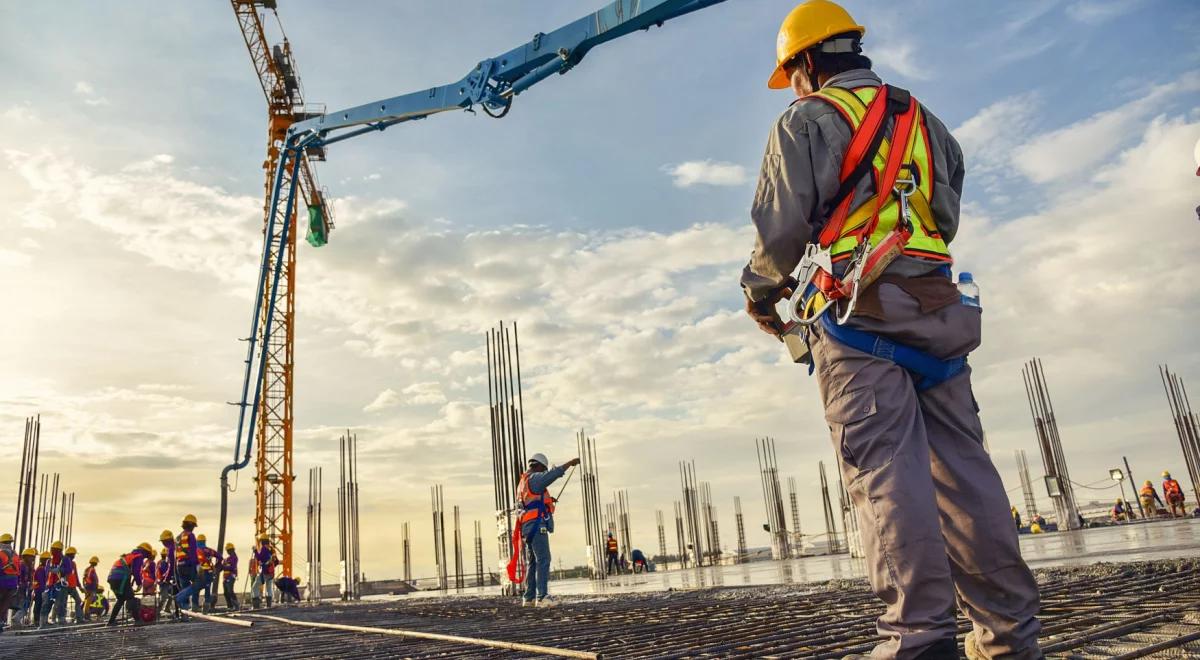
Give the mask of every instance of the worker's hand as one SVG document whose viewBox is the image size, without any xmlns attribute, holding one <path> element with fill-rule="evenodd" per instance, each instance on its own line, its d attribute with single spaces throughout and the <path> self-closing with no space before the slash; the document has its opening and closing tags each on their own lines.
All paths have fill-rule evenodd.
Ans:
<svg viewBox="0 0 1200 660">
<path fill-rule="evenodd" d="M 746 305 L 746 312 L 755 322 L 761 330 L 776 337 L 780 337 L 784 325 L 777 312 L 775 306 L 780 300 L 790 298 L 794 289 L 790 286 L 784 286 L 773 291 L 760 301 L 753 301 L 747 298 Z"/>
<path fill-rule="evenodd" d="M 573 458 L 565 463 L 564 466 L 568 468 L 576 466 L 580 464 L 580 458 Z"/>
</svg>

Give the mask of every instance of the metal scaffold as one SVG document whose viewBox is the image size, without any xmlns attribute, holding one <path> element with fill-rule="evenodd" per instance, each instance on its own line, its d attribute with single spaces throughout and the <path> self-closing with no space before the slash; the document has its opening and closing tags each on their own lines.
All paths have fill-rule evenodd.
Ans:
<svg viewBox="0 0 1200 660">
<path fill-rule="evenodd" d="M 1035 496 L 1026 453 L 1022 448 L 1015 451 L 1016 457 L 1026 513 L 1028 520 L 1032 521 L 1038 512 Z"/>
<path fill-rule="evenodd" d="M 486 334 L 486 344 L 491 448 L 496 518 L 496 535 L 503 594 L 516 595 L 519 586 L 509 581 L 507 569 L 514 547 L 514 529 L 518 510 L 514 503 L 517 486 L 526 467 L 526 453 L 519 342 L 516 322 L 510 328 L 502 322 Z M 527 562 L 519 556 L 516 575 L 524 575 Z"/>
<path fill-rule="evenodd" d="M 473 544 L 475 556 L 475 587 L 481 587 L 484 585 L 484 574 L 482 534 L 481 522 L 475 519 L 474 524 L 474 544 Z"/>
<path fill-rule="evenodd" d="M 322 537 L 322 498 L 323 468 L 315 467 L 309 469 L 309 485 L 308 500 L 306 509 L 307 535 L 306 540 L 307 600 L 311 602 L 320 602 L 322 585 L 321 553 Z"/>
<path fill-rule="evenodd" d="M 803 553 L 803 535 L 801 531 L 799 502 L 797 488 L 797 483 L 794 477 L 788 477 L 788 486 L 792 520 L 792 547 L 794 556 L 801 556 Z"/>
<path fill-rule="evenodd" d="M 402 525 L 403 580 L 408 583 L 412 583 L 411 539 L 410 534 L 410 523 L 406 520 Z"/>
<path fill-rule="evenodd" d="M 1045 469 L 1045 481 L 1049 495 L 1054 504 L 1060 529 L 1079 529 L 1081 524 L 1072 483 L 1063 450 L 1055 414 L 1043 368 L 1040 359 L 1034 358 L 1022 370 L 1029 405 Z"/>
<path fill-rule="evenodd" d="M 437 582 L 438 588 L 444 591 L 448 589 L 448 571 L 446 549 L 444 501 L 441 485 L 433 485 L 431 489 L 433 533 L 433 545 Z"/>
<path fill-rule="evenodd" d="M 832 507 L 827 476 L 823 461 L 819 463 L 819 475 L 821 487 L 821 491 L 826 528 L 826 535 L 829 553 L 836 554 L 844 551 L 841 544 L 837 530 L 835 518 Z"/>
<path fill-rule="evenodd" d="M 1178 375 L 1169 371 L 1167 365 L 1161 365 L 1159 369 L 1165 392 L 1167 397 L 1172 418 L 1192 485 L 1196 502 L 1200 502 L 1200 422 L 1192 411 L 1184 383 Z"/>
<path fill-rule="evenodd" d="M 743 563 L 747 561 L 748 557 L 745 535 L 745 529 L 740 496 L 735 496 L 734 501 L 735 515 L 735 519 L 737 531 L 737 555 L 736 559 L 737 563 Z"/>
<path fill-rule="evenodd" d="M 776 559 L 788 559 L 792 557 L 792 546 L 787 526 L 777 463 L 774 438 L 769 438 L 755 439 L 764 502 L 767 516 L 767 530 L 771 537 L 772 557 Z"/>
<path fill-rule="evenodd" d="M 341 564 L 341 600 L 357 600 L 361 598 L 361 584 L 359 514 L 358 470 L 357 461 L 357 436 L 348 432 L 340 438 L 340 482 L 338 490 L 339 510 L 339 557 Z"/>
<path fill-rule="evenodd" d="M 719 564 L 721 557 L 721 548 L 717 512 L 712 502 L 710 482 L 700 482 L 701 510 L 703 514 L 705 535 L 705 553 L 710 564 Z"/>
<path fill-rule="evenodd" d="M 692 552 L 691 560 L 694 566 L 702 566 L 706 564 L 706 557 L 709 553 L 705 544 L 707 535 L 703 526 L 699 486 L 696 479 L 695 466 L 694 461 L 680 462 L 681 487 L 683 499 L 683 511 L 686 520 L 687 534 L 687 549 Z"/>
<path fill-rule="evenodd" d="M 580 459 L 579 469 L 586 551 L 591 579 L 603 579 L 608 576 L 605 560 L 605 529 L 603 525 L 598 483 L 598 464 L 596 456 L 595 440 L 580 430 L 576 435 L 578 455 Z"/>
<path fill-rule="evenodd" d="M 453 533 L 455 566 L 454 581 L 456 590 L 461 590 L 464 586 L 464 570 L 462 540 L 460 518 L 460 509 L 458 505 L 454 505 L 453 510 L 453 522 L 454 526 Z"/>
<path fill-rule="evenodd" d="M 662 510 L 655 510 L 658 539 L 659 552 L 655 560 L 656 563 L 662 563 L 664 569 L 667 568 L 667 558 L 666 539 L 664 517 Z"/>
</svg>

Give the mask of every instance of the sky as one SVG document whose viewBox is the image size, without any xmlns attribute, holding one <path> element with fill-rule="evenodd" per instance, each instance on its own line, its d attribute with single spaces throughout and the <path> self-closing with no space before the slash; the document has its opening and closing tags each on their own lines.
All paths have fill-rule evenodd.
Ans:
<svg viewBox="0 0 1200 660">
<path fill-rule="evenodd" d="M 824 532 L 816 464 L 835 460 L 814 382 L 744 316 L 738 278 L 754 241 L 747 213 L 767 132 L 791 98 L 766 88 L 778 25 L 793 3 L 781 0 L 730 0 L 593 50 L 578 68 L 522 94 L 504 120 L 453 112 L 333 146 L 319 170 L 338 222 L 327 247 L 299 246 L 295 394 L 296 529 L 302 541 L 308 468 L 324 466 L 326 582 L 335 580 L 337 438 L 350 429 L 360 441 L 363 566 L 368 578 L 400 575 L 400 523 L 411 522 L 415 575 L 433 575 L 429 486 L 443 483 L 446 505 L 461 505 L 465 532 L 493 516 L 483 333 L 501 320 L 520 323 L 528 448 L 560 463 L 574 456 L 576 430 L 597 438 L 602 494 L 629 491 L 634 545 L 656 553 L 655 509 L 670 512 L 679 497 L 678 460 L 695 460 L 698 479 L 710 482 L 726 550 L 734 545 L 733 497 L 742 497 L 750 546 L 767 544 L 753 440 L 776 437 L 781 474 L 799 482 L 804 532 Z M 0 459 L 0 489 L 14 497 L 24 417 L 42 415 L 42 466 L 77 494 L 74 542 L 83 554 L 116 555 L 194 513 L 215 538 L 220 468 L 232 459 L 238 398 L 261 239 L 265 104 L 232 13 L 225 2 L 0 3 L 0 310 L 0 433 L 13 449 Z M 1037 355 L 1044 363 L 1073 479 L 1097 488 L 1126 455 L 1138 482 L 1168 468 L 1188 481 L 1156 367 L 1166 362 L 1190 384 L 1200 383 L 1200 353 L 1194 343 L 1200 274 L 1199 182 L 1192 157 L 1200 126 L 1200 6 L 1181 0 L 972 3 L 920 0 L 911 3 L 847 2 L 868 30 L 863 46 L 884 79 L 909 89 L 952 129 L 967 156 L 967 180 L 960 234 L 952 246 L 959 269 L 972 271 L 983 290 L 984 344 L 970 359 L 988 443 L 1015 504 L 1021 499 L 1013 451 L 1026 450 L 1037 480 L 1042 471 L 1021 379 L 1021 365 Z M 310 102 L 342 108 L 456 80 L 478 62 L 596 9 L 600 0 L 334 3 L 286 0 L 279 9 Z M 583 562 L 578 480 L 560 503 L 554 553 L 566 566 Z M 246 546 L 253 532 L 253 483 L 242 473 L 230 507 L 232 541 Z M 1076 491 L 1082 501 L 1117 497 L 1107 489 Z"/>
</svg>

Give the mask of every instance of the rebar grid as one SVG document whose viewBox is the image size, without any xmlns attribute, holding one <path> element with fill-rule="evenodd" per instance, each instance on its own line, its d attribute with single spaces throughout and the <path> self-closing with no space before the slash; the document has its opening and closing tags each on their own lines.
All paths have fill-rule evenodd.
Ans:
<svg viewBox="0 0 1200 660">
<path fill-rule="evenodd" d="M 381 603 L 332 603 L 273 611 L 287 619 L 422 631 L 537 644 L 601 653 L 609 658 L 839 658 L 848 653 L 866 653 L 877 641 L 874 621 L 881 607 L 862 581 L 835 581 L 812 586 L 728 587 L 648 594 L 569 598 L 556 610 L 518 608 L 511 599 L 500 597 L 433 598 Z M 1101 565 L 1039 572 L 1042 594 L 1043 649 L 1051 658 L 1164 657 L 1200 657 L 1200 559 L 1183 561 Z M 308 630 L 271 622 L 256 621 L 254 629 L 244 630 L 207 622 L 87 630 L 48 635 L 16 635 L 4 642 L 5 656 L 33 652 L 42 657 L 143 658 L 164 657 L 201 647 L 212 659 L 263 653 L 275 658 L 411 658 L 527 657 L 519 654 L 446 643 L 334 631 Z M 960 634 L 970 627 L 960 619 Z"/>
</svg>

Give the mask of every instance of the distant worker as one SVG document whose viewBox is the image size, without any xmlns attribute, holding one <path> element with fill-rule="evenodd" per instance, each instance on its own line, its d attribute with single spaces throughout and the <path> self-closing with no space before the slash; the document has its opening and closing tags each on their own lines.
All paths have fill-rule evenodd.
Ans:
<svg viewBox="0 0 1200 660">
<path fill-rule="evenodd" d="M 223 574 L 223 593 L 228 610 L 240 610 L 236 592 L 236 584 L 238 576 L 238 559 L 235 546 L 231 541 L 225 544 L 225 554 L 221 562 L 221 567 Z"/>
<path fill-rule="evenodd" d="M 1014 505 L 1011 509 L 1011 515 L 1013 519 L 1015 526 L 1018 530 L 1022 528 L 1022 522 L 1020 514 L 1017 508 Z"/>
<path fill-rule="evenodd" d="M 198 568 L 198 582 L 199 586 L 196 593 L 203 611 L 211 611 L 215 605 L 216 599 L 217 585 L 215 585 L 217 556 L 214 550 L 207 547 L 205 535 L 201 534 L 196 537 L 197 543 L 197 554 L 199 559 Z"/>
<path fill-rule="evenodd" d="M 47 574 L 46 609 L 54 615 L 54 625 L 62 625 L 66 623 L 65 612 L 65 592 L 64 567 L 66 563 L 64 552 L 64 544 L 60 541 L 54 541 L 51 546 L 51 557 L 47 564 Z"/>
<path fill-rule="evenodd" d="M 1169 471 L 1164 471 L 1162 474 L 1163 481 L 1162 486 L 1163 490 L 1163 494 L 1172 517 L 1186 517 L 1187 513 L 1184 493 L 1178 481 L 1172 478 Z"/>
<path fill-rule="evenodd" d="M 299 590 L 299 579 L 287 576 L 282 576 L 275 580 L 275 586 L 280 591 L 280 603 L 295 602 L 300 602 L 301 598 Z"/>
<path fill-rule="evenodd" d="M 86 620 L 91 618 L 91 612 L 88 608 L 87 603 L 94 599 L 96 592 L 101 588 L 97 570 L 97 566 L 99 562 L 99 558 L 94 556 L 89 559 L 87 568 L 85 568 L 82 583 L 84 594 L 83 618 Z"/>
<path fill-rule="evenodd" d="M 551 565 L 549 534 L 553 533 L 554 525 L 553 516 L 555 501 L 549 490 L 550 486 L 565 474 L 567 469 L 580 463 L 579 458 L 574 458 L 555 468 L 549 469 L 548 460 L 543 453 L 536 453 L 528 460 L 526 472 L 521 476 L 516 495 L 523 512 L 518 520 L 521 537 L 529 558 L 528 567 L 525 577 L 526 585 L 521 606 L 551 607 L 556 603 L 548 594 L 548 584 Z"/>
<path fill-rule="evenodd" d="M 792 90 L 798 98 L 780 115 L 769 137 L 750 214 L 757 231 L 756 245 L 741 278 L 748 312 L 761 329 L 783 340 L 785 329 L 774 306 L 796 294 L 800 316 L 813 325 L 787 338 L 795 360 L 809 363 L 814 370 L 842 474 L 859 516 L 870 584 L 887 606 L 877 628 L 886 639 L 873 651 L 879 657 L 956 658 L 956 600 L 975 629 L 965 642 L 969 656 L 1039 658 L 1038 586 L 1020 553 L 1004 486 L 986 450 L 965 356 L 981 344 L 981 314 L 971 277 L 961 273 L 962 293 L 951 279 L 950 241 L 958 234 L 964 167 L 961 148 L 944 124 L 905 90 L 882 83 L 860 51 L 865 29 L 840 6 L 827 0 L 814 0 L 797 5 L 782 22 L 776 44 L 777 63 L 767 86 Z M 793 271 L 807 279 L 798 289 Z"/>
<path fill-rule="evenodd" d="M 36 625 L 33 618 L 34 599 L 33 586 L 38 553 L 35 548 L 27 548 L 22 551 L 18 585 L 19 593 L 19 608 L 14 614 L 14 623 L 19 622 L 23 625 Z"/>
<path fill-rule="evenodd" d="M 139 577 L 143 575 L 143 564 L 153 558 L 153 549 L 150 544 L 145 542 L 140 544 L 130 552 L 121 555 L 114 563 L 107 577 L 108 583 L 114 594 L 114 601 L 107 625 L 114 627 L 117 623 L 117 619 L 123 607 L 127 608 L 128 614 L 131 618 L 137 619 L 137 605 L 136 593 Z"/>
<path fill-rule="evenodd" d="M 158 609 L 160 614 L 164 607 L 175 602 L 175 597 L 179 590 L 178 580 L 176 575 L 177 563 L 175 548 L 175 538 L 170 530 L 163 530 L 160 535 L 160 541 L 163 547 L 160 552 L 160 558 L 157 564 L 157 572 L 160 582 Z M 177 607 L 174 612 L 175 617 L 179 616 Z"/>
<path fill-rule="evenodd" d="M 1113 522 L 1128 521 L 1128 508 L 1123 499 L 1118 497 L 1111 511 L 1110 516 Z"/>
<path fill-rule="evenodd" d="M 633 549 L 631 553 L 632 565 L 632 569 L 634 573 L 644 572 L 648 570 L 648 562 L 643 552 L 639 549 Z"/>
<path fill-rule="evenodd" d="M 4 631 L 4 626 L 10 607 L 17 595 L 19 586 L 21 570 L 21 556 L 12 548 L 13 536 L 9 533 L 0 534 L 0 632 Z"/>
<path fill-rule="evenodd" d="M 1042 525 L 1035 521 L 1030 523 L 1030 534 L 1041 534 L 1045 532 Z"/>
<path fill-rule="evenodd" d="M 619 562 L 619 544 L 610 531 L 606 539 L 606 573 L 610 575 L 619 572 L 620 563 Z"/>
<path fill-rule="evenodd" d="M 39 562 L 34 571 L 32 585 L 34 608 L 32 626 L 40 628 L 46 626 L 51 604 L 47 602 L 47 590 L 48 570 L 47 566 L 52 554 L 48 551 L 44 551 L 38 556 Z"/>
<path fill-rule="evenodd" d="M 76 561 L 77 549 L 72 546 L 65 549 L 64 558 L 60 567 L 62 586 L 57 597 L 56 608 L 58 618 L 61 623 L 66 623 L 66 608 L 68 596 L 71 600 L 73 605 L 73 622 L 78 623 L 82 620 L 83 601 L 79 592 L 80 581 Z"/>
<path fill-rule="evenodd" d="M 88 595 L 85 605 L 85 617 L 89 619 L 94 616 L 102 617 L 108 615 L 110 604 L 106 595 L 103 587 L 101 586 L 94 592 Z"/>
<path fill-rule="evenodd" d="M 174 570 L 178 586 L 178 591 L 175 596 L 176 605 L 180 610 L 188 609 L 190 604 L 192 609 L 198 609 L 198 567 L 199 561 L 196 538 L 193 530 L 197 527 L 197 519 L 193 514 L 187 514 L 181 524 L 182 530 L 175 540 L 175 556 L 176 560 Z"/>
<path fill-rule="evenodd" d="M 1139 496 L 1141 504 L 1147 518 L 1158 517 L 1160 509 L 1165 508 L 1162 501 L 1153 485 L 1152 481 L 1146 480 L 1139 492 Z"/>
<path fill-rule="evenodd" d="M 265 588 L 265 604 L 268 608 L 272 606 L 274 579 L 274 571 L 277 553 L 272 545 L 268 534 L 262 533 L 257 538 L 257 544 L 253 553 L 257 569 L 257 573 L 253 582 L 252 601 L 253 607 L 257 609 L 263 605 L 263 592 Z"/>
</svg>

